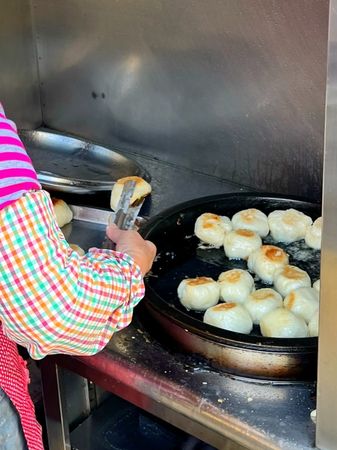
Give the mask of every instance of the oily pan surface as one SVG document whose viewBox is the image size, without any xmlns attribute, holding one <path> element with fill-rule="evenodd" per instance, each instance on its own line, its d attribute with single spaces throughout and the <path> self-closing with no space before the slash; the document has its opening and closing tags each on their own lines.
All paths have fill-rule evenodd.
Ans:
<svg viewBox="0 0 337 450">
<path fill-rule="evenodd" d="M 203 213 L 208 212 L 231 217 L 238 211 L 249 208 L 258 208 L 267 215 L 276 209 L 283 209 L 294 208 L 308 215 L 314 220 L 321 214 L 319 205 L 294 198 L 284 198 L 251 194 L 229 194 L 221 196 L 216 196 L 190 201 L 165 211 L 150 221 L 143 230 L 143 236 L 154 241 L 158 249 L 158 256 L 154 264 L 150 275 L 146 280 L 148 301 L 165 315 L 170 315 L 183 325 L 196 327 L 211 334 L 235 339 L 235 335 L 241 339 L 247 336 L 242 334 L 220 329 L 203 323 L 204 311 L 187 311 L 185 307 L 181 305 L 177 295 L 177 287 L 183 278 L 192 278 L 200 276 L 207 276 L 217 280 L 220 273 L 235 268 L 247 270 L 247 262 L 243 260 L 231 260 L 226 257 L 223 247 L 218 249 L 212 248 L 202 248 L 200 241 L 194 234 L 194 225 L 197 217 Z M 308 272 L 312 282 L 316 281 L 320 276 L 320 251 L 314 250 L 308 247 L 303 240 L 288 244 L 275 242 L 269 235 L 263 239 L 263 244 L 272 244 L 284 249 L 289 256 L 289 264 L 294 265 Z M 311 341 L 315 338 L 298 338 L 292 339 L 262 338 L 258 326 L 254 326 L 250 335 L 264 341 L 286 341 L 290 343 Z M 274 287 L 257 279 L 253 274 L 256 289 L 267 287 Z"/>
</svg>

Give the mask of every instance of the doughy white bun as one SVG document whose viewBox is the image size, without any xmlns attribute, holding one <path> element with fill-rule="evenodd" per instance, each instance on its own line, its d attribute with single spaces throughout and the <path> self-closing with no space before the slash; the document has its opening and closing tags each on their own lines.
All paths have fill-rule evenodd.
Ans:
<svg viewBox="0 0 337 450">
<path fill-rule="evenodd" d="M 150 184 L 140 177 L 136 176 L 128 176 L 130 177 L 125 177 L 118 180 L 114 184 L 111 192 L 110 205 L 112 210 L 116 211 L 123 189 L 125 183 L 129 181 L 135 181 L 136 185 L 135 184 L 135 189 L 130 202 L 131 206 L 135 202 L 145 197 L 150 194 L 152 189 Z"/>
<path fill-rule="evenodd" d="M 261 237 L 255 232 L 248 230 L 242 229 L 238 229 L 230 232 L 225 235 L 223 242 L 225 253 L 228 258 L 233 259 L 247 259 L 251 253 L 261 247 L 262 243 Z"/>
<path fill-rule="evenodd" d="M 320 279 L 316 280 L 313 284 L 313 288 L 317 290 L 319 293 L 320 291 Z"/>
<path fill-rule="evenodd" d="M 56 198 L 52 198 L 52 202 L 54 211 L 56 218 L 57 223 L 60 228 L 69 223 L 73 218 L 73 213 L 69 206 L 68 206 L 66 202 L 61 199 Z"/>
<path fill-rule="evenodd" d="M 289 209 L 287 210 L 276 210 L 269 214 L 268 219 L 269 226 L 271 235 L 276 242 L 290 243 L 304 238 L 308 227 L 312 224 L 312 220 L 310 217 L 299 211 L 294 209 Z"/>
<path fill-rule="evenodd" d="M 244 210 L 240 211 L 232 217 L 232 224 L 234 230 L 239 229 L 245 229 L 253 231 L 260 235 L 261 237 L 265 237 L 269 234 L 269 229 L 268 218 L 264 213 L 259 210 L 254 208 Z"/>
<path fill-rule="evenodd" d="M 197 277 L 195 278 L 182 280 L 178 287 L 178 296 L 182 305 L 189 310 L 198 310 L 202 311 L 208 308 L 217 304 L 219 300 L 220 292 L 220 287 L 216 281 L 211 278 L 207 277 Z"/>
<path fill-rule="evenodd" d="M 258 325 L 263 316 L 273 310 L 282 307 L 282 298 L 280 294 L 273 289 L 269 288 L 263 288 L 255 291 L 250 294 L 244 304 L 252 319 L 254 324 Z"/>
<path fill-rule="evenodd" d="M 284 307 L 292 312 L 298 316 L 302 317 L 307 323 L 309 323 L 314 314 L 319 308 L 319 295 L 316 289 L 308 287 L 303 287 L 290 292 L 284 300 Z"/>
<path fill-rule="evenodd" d="M 304 319 L 296 315 L 290 311 L 284 308 L 279 308 L 270 312 L 263 316 L 260 322 L 260 326 L 261 334 L 267 337 L 290 338 L 295 338 L 306 337 L 309 335 L 309 331 Z"/>
<path fill-rule="evenodd" d="M 241 269 L 234 269 L 223 272 L 219 275 L 218 282 L 220 286 L 220 297 L 223 301 L 227 302 L 231 302 L 242 303 L 246 300 L 247 296 L 255 289 L 253 277 L 251 276 L 249 272 Z"/>
<path fill-rule="evenodd" d="M 311 287 L 311 281 L 310 277 L 307 272 L 295 266 L 289 265 L 288 265 L 276 270 L 274 274 L 274 288 L 284 297 L 288 295 L 292 291 L 301 287 Z"/>
<path fill-rule="evenodd" d="M 203 321 L 208 324 L 219 328 L 241 333 L 245 334 L 249 334 L 252 330 L 253 326 L 252 320 L 249 314 L 244 307 L 239 304 L 235 303 L 221 303 L 221 304 L 211 307 L 207 309 L 204 315 Z"/>
<path fill-rule="evenodd" d="M 74 244 L 70 243 L 69 246 L 76 252 L 81 256 L 84 256 L 85 255 L 85 251 L 79 246 L 76 244 Z"/>
<path fill-rule="evenodd" d="M 288 264 L 289 261 L 288 256 L 284 250 L 278 247 L 270 245 L 262 245 L 260 248 L 252 253 L 251 254 L 248 259 L 248 269 L 257 274 L 260 279 L 266 282 L 271 284 L 273 281 L 273 277 L 276 270 L 283 267 Z"/>
<path fill-rule="evenodd" d="M 319 250 L 321 247 L 322 225 L 322 217 L 318 217 L 310 227 L 308 227 L 305 236 L 305 241 L 308 246 L 314 249 Z"/>
<path fill-rule="evenodd" d="M 198 217 L 195 223 L 194 231 L 196 236 L 202 241 L 206 243 L 210 244 L 216 247 L 222 247 L 225 234 L 232 230 L 231 222 L 229 218 L 225 216 L 221 216 L 216 214 L 210 213 L 204 213 Z"/>
<path fill-rule="evenodd" d="M 312 317 L 308 325 L 309 333 L 310 337 L 314 337 L 318 336 L 319 332 L 319 310 L 317 310 Z"/>
</svg>

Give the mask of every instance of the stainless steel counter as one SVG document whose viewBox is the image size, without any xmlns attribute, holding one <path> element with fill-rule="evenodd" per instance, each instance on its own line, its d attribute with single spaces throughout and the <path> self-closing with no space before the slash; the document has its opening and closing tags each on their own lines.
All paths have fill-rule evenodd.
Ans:
<svg viewBox="0 0 337 450">
<path fill-rule="evenodd" d="M 199 358 L 173 351 L 162 339 L 158 340 L 142 323 L 139 314 L 142 310 L 138 307 L 132 324 L 126 329 L 114 335 L 106 349 L 95 356 L 85 357 L 55 356 L 46 358 L 41 365 L 42 377 L 50 450 L 70 449 L 69 427 L 70 417 L 69 396 L 75 395 L 76 401 L 85 416 L 90 414 L 90 395 L 82 378 L 70 387 L 65 387 L 64 381 L 69 371 L 90 380 L 96 385 L 121 397 L 160 418 L 165 420 L 221 450 L 235 449 L 272 450 L 304 450 L 314 448 L 314 437 L 315 427 L 310 418 L 310 413 L 315 407 L 315 384 L 276 384 L 236 378 L 212 368 Z M 184 169 L 161 164 L 157 161 L 143 160 L 142 162 L 152 175 L 153 194 L 146 215 L 152 215 L 171 205 L 194 197 L 238 190 L 234 185 Z"/>
<path fill-rule="evenodd" d="M 313 384 L 284 384 L 258 383 L 251 380 L 238 379 L 213 369 L 200 359 L 172 351 L 151 336 L 136 317 L 132 324 L 126 329 L 116 334 L 104 351 L 92 357 L 77 357 L 59 356 L 47 358 L 43 366 L 44 383 L 47 394 L 46 413 L 55 418 L 55 402 L 48 402 L 53 374 L 59 370 L 58 366 L 66 368 L 92 381 L 103 388 L 116 394 L 136 405 L 209 443 L 219 449 L 240 448 L 228 443 L 228 439 L 248 449 L 271 450 L 304 450 L 314 448 L 314 434 L 315 428 L 310 418 L 310 413 L 315 407 L 314 395 L 315 391 Z M 61 446 L 56 440 L 50 450 L 66 448 Z"/>
</svg>

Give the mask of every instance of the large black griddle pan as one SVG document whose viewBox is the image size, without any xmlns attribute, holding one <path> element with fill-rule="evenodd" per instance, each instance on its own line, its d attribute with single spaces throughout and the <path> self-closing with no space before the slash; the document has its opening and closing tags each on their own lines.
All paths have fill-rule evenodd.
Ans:
<svg viewBox="0 0 337 450">
<path fill-rule="evenodd" d="M 143 236 L 156 244 L 158 251 L 158 257 L 146 282 L 146 291 L 145 306 L 154 323 L 159 326 L 185 350 L 200 354 L 230 372 L 240 375 L 279 380 L 312 379 L 316 374 L 317 338 L 301 338 L 287 339 L 262 337 L 257 326 L 249 336 L 224 330 L 202 323 L 203 313 L 188 311 L 181 305 L 177 296 L 177 287 L 181 280 L 187 277 L 208 276 L 217 279 L 221 272 L 234 268 L 247 269 L 246 262 L 226 258 L 223 249 L 200 249 L 200 242 L 194 235 L 194 224 L 198 216 L 206 211 L 231 217 L 239 210 L 255 207 L 267 214 L 276 209 L 294 208 L 307 214 L 314 220 L 320 216 L 320 205 L 292 197 L 282 198 L 278 196 L 240 193 L 207 197 L 193 200 L 168 209 L 151 219 L 142 229 Z M 289 255 L 290 263 L 307 271 L 313 282 L 319 278 L 320 264 L 320 252 L 309 248 L 301 241 L 287 245 L 273 242 L 269 236 L 262 242 L 275 244 L 283 248 Z M 268 286 L 256 281 L 256 288 Z"/>
</svg>

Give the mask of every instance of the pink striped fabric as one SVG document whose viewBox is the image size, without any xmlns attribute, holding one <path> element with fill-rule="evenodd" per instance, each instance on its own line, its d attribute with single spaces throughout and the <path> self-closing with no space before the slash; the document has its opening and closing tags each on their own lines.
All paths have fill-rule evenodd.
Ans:
<svg viewBox="0 0 337 450">
<path fill-rule="evenodd" d="M 0 134 L 0 145 L 6 145 L 10 146 L 12 145 L 24 149 L 24 147 L 22 143 L 19 138 L 15 138 L 8 136 L 1 136 Z M 2 129 L 1 125 L 0 126 Z"/>
<path fill-rule="evenodd" d="M 9 152 L 0 152 L 0 162 L 15 159 L 19 161 L 24 161 L 30 163 L 31 163 L 31 161 L 28 155 L 23 153 Z"/>
<path fill-rule="evenodd" d="M 1 127 L 3 129 L 10 130 L 14 132 L 18 131 L 9 123 L 5 121 L 0 119 L 0 122 L 2 122 Z"/>
<path fill-rule="evenodd" d="M 32 164 L 31 160 L 27 154 L 23 144 L 18 136 L 15 124 L 11 121 L 6 119 L 2 105 L 0 104 L 0 192 L 0 210 L 9 205 L 21 197 L 27 191 L 40 189 L 41 187 L 37 180 L 37 176 Z"/>
</svg>

